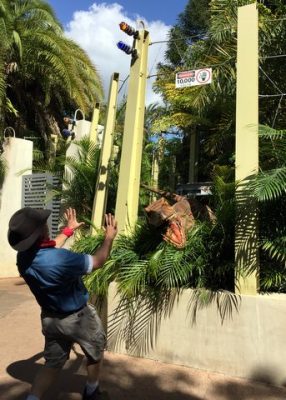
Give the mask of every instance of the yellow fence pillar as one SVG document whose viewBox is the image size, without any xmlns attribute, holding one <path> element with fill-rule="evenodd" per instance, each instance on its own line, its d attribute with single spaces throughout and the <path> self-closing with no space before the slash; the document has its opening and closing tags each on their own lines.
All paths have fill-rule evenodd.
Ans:
<svg viewBox="0 0 286 400">
<path fill-rule="evenodd" d="M 238 38 L 237 61 L 237 95 L 236 118 L 236 182 L 247 182 L 249 176 L 257 173 L 259 165 L 258 142 L 258 11 L 255 3 L 238 8 Z M 259 267 L 258 248 L 258 220 L 256 205 L 252 199 L 245 193 L 243 187 L 239 186 L 236 193 L 237 203 L 237 213 L 235 247 L 236 276 L 237 282 L 237 291 L 242 294 L 256 294 L 258 289 L 258 271 Z"/>
<path fill-rule="evenodd" d="M 94 108 L 93 113 L 90 130 L 90 141 L 96 143 L 97 145 L 97 133 L 99 117 L 100 109 L 100 104 L 98 103 L 97 102 Z"/>
<path fill-rule="evenodd" d="M 116 116 L 117 97 L 118 93 L 119 75 L 118 73 L 114 73 L 111 78 L 107 112 L 104 133 L 101 151 L 101 155 L 99 169 L 99 174 L 96 186 L 95 198 L 94 199 L 92 217 L 92 222 L 96 228 L 100 228 L 103 224 L 103 220 L 106 208 L 107 194 L 108 190 L 107 189 L 108 174 L 111 160 L 113 144 L 114 129 Z M 95 233 L 94 227 L 91 233 Z"/>
<path fill-rule="evenodd" d="M 135 62 L 131 63 L 128 94 L 126 110 L 122 150 L 121 155 L 120 170 L 115 215 L 118 222 L 119 232 L 126 232 L 129 228 L 133 228 L 137 220 L 139 196 L 142 152 L 144 122 L 146 82 L 147 74 L 147 65 L 149 40 L 149 33 L 144 30 L 140 30 L 135 41 L 135 47 L 137 51 L 138 57 Z"/>
<path fill-rule="evenodd" d="M 189 183 L 193 183 L 198 181 L 198 134 L 196 128 L 194 128 L 190 135 L 190 141 L 189 162 L 189 170 L 188 181 Z"/>
</svg>

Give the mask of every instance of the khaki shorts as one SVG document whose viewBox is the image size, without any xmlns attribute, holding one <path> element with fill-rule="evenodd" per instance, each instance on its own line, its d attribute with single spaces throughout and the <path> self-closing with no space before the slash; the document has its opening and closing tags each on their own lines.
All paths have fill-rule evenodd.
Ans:
<svg viewBox="0 0 286 400">
<path fill-rule="evenodd" d="M 69 358 L 70 351 L 73 343 L 78 343 L 90 362 L 96 363 L 100 361 L 106 344 L 106 336 L 100 319 L 95 309 L 92 305 L 88 305 L 81 310 L 67 316 L 43 310 L 41 314 L 42 330 L 45 340 L 44 357 L 46 361 L 46 366 L 52 368 L 62 368 L 65 363 Z"/>
</svg>

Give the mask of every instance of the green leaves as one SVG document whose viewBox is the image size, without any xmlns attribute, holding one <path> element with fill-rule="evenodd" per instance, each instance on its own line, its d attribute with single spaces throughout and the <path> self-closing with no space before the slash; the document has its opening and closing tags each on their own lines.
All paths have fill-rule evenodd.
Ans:
<svg viewBox="0 0 286 400">
<path fill-rule="evenodd" d="M 87 54 L 74 42 L 65 36 L 61 25 L 57 19 L 53 10 L 46 1 L 38 0 L 24 1 L 20 0 L 7 1 L 1 0 L 0 5 L 0 102 L 3 106 L 1 114 L 9 121 L 8 125 L 15 123 L 16 115 L 11 117 L 11 110 L 10 103 L 19 113 L 20 117 L 17 121 L 19 136 L 23 134 L 22 130 L 27 129 L 35 132 L 44 138 L 46 147 L 48 147 L 48 136 L 58 132 L 57 122 L 61 121 L 64 112 L 79 108 L 87 114 L 92 111 L 94 104 L 102 99 L 103 91 L 100 79 L 96 69 Z"/>
<path fill-rule="evenodd" d="M 281 261 L 284 265 L 286 268 L 286 236 L 279 236 L 279 237 L 273 240 L 273 241 L 269 240 L 265 240 L 262 245 L 262 249 L 266 251 L 269 255 L 271 259 L 278 261 Z"/>
<path fill-rule="evenodd" d="M 64 189 L 62 192 L 62 200 L 65 207 L 72 207 L 76 209 L 78 214 L 78 219 L 91 219 L 92 210 L 99 165 L 100 149 L 88 139 L 83 139 L 77 142 L 73 142 L 78 146 L 76 157 L 68 157 L 64 160 L 64 163 L 66 170 L 63 182 Z"/>
<path fill-rule="evenodd" d="M 286 291 L 286 250 L 285 230 L 286 224 L 286 159 L 285 130 L 276 130 L 267 126 L 260 126 L 259 130 L 260 140 L 260 171 L 255 175 L 249 177 L 247 181 L 240 183 L 240 189 L 243 195 L 247 195 L 249 200 L 256 208 L 259 218 L 259 238 L 255 240 L 255 245 L 259 247 L 260 255 L 260 279 L 261 291 Z M 241 223 L 241 229 L 251 231 L 251 225 L 249 222 L 246 226 Z"/>
<path fill-rule="evenodd" d="M 109 345 L 114 350 L 124 342 L 129 352 L 144 353 L 154 345 L 159 329 L 161 319 L 172 312 L 175 302 L 179 298 L 182 288 L 199 288 L 208 287 L 212 300 L 215 296 L 212 288 L 217 286 L 214 282 L 215 257 L 219 260 L 217 248 L 213 244 L 212 232 L 214 228 L 211 224 L 198 222 L 189 233 L 186 248 L 179 250 L 162 240 L 163 229 L 156 229 L 144 223 L 138 224 L 132 233 L 128 235 L 120 235 L 114 244 L 110 259 L 103 268 L 86 277 L 85 282 L 91 295 L 101 302 L 106 294 L 110 284 L 115 285 L 120 299 L 118 304 L 109 317 L 108 327 Z M 76 241 L 73 250 L 91 254 L 99 247 L 103 235 L 99 231 L 97 236 L 85 236 Z M 218 301 L 222 321 L 232 312 L 232 307 L 236 307 L 236 300 L 229 299 L 227 292 L 222 292 Z M 194 306 L 196 310 L 204 299 L 200 297 L 195 300 Z M 226 271 L 223 267 L 223 259 L 220 258 L 220 271 L 226 276 Z M 225 268 L 232 271 L 233 265 L 228 263 Z M 227 280 L 222 280 L 217 284 L 227 284 Z"/>
<path fill-rule="evenodd" d="M 274 200 L 280 197 L 286 193 L 286 165 L 285 167 L 279 168 L 269 171 L 258 174 L 256 178 L 249 184 L 250 191 L 252 191 L 252 196 L 258 199 L 257 200 L 261 202 Z"/>
</svg>

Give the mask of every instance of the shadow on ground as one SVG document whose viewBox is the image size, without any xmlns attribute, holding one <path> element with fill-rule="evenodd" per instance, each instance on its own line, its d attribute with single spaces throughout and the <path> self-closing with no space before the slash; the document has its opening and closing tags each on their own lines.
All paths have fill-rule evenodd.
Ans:
<svg viewBox="0 0 286 400">
<path fill-rule="evenodd" d="M 19 281 L 17 281 L 13 284 L 16 286 L 27 286 L 26 282 L 23 280 Z M 20 276 L 19 277 L 20 279 Z"/>
<path fill-rule="evenodd" d="M 28 359 L 17 361 L 11 364 L 7 368 L 7 373 L 18 381 L 0 384 L 0 399 L 10 400 L 24 400 L 29 390 L 32 381 L 43 365 L 38 361 L 43 357 L 43 353 L 39 353 Z M 78 371 L 81 367 L 83 360 L 83 356 L 78 354 L 76 358 L 67 362 L 65 368 L 59 373 L 59 378 L 52 389 L 44 396 L 43 400 L 54 400 L 58 398 L 58 394 L 63 391 L 80 393 L 85 383 L 85 378 L 83 374 L 79 374 Z"/>
<path fill-rule="evenodd" d="M 247 380 L 241 381 L 217 382 L 214 384 L 209 392 L 209 399 L 216 398 L 214 399 L 231 400 L 286 400 L 286 388 L 275 386 L 276 380 L 275 370 L 269 368 L 264 366 L 261 366 L 253 371 L 248 382 Z"/>
<path fill-rule="evenodd" d="M 223 400 L 286 400 L 286 388 L 274 386 L 276 372 L 261 366 L 254 371 L 250 378 L 259 382 L 235 379 L 218 374 L 205 380 L 198 379 L 197 372 L 192 373 L 188 368 L 172 369 L 166 368 L 166 364 L 155 363 L 152 368 L 143 360 L 127 357 L 123 359 L 108 356 L 104 361 L 101 382 L 101 387 L 109 393 L 103 396 L 101 400 L 124 400 L 128 399 L 141 400 L 212 400 L 216 399 Z M 14 378 L 13 382 L 0 382 L 0 400 L 24 400 L 34 377 L 42 366 L 42 353 L 38 353 L 29 359 L 17 361 L 7 367 L 8 374 Z M 82 354 L 74 352 L 75 356 L 69 361 L 59 375 L 57 382 L 54 386 L 45 396 L 43 400 L 80 400 L 86 378 L 83 358 Z M 261 382 L 269 383 L 267 385 Z"/>
<path fill-rule="evenodd" d="M 132 369 L 132 362 L 128 363 L 121 361 L 112 361 L 105 359 L 102 373 L 101 384 L 103 390 L 109 394 L 103 394 L 103 400 L 124 400 L 128 399 L 145 400 L 202 400 L 204 398 L 189 394 L 178 388 L 175 390 L 169 390 L 163 387 L 163 381 L 161 375 L 155 376 L 153 371 L 141 373 L 137 368 Z M 14 382 L 0 383 L 0 400 L 24 400 L 27 394 L 34 377 L 42 366 L 39 361 L 42 357 L 43 353 L 39 353 L 28 359 L 18 361 L 11 364 L 7 367 L 8 374 L 14 378 Z M 46 394 L 43 400 L 67 400 L 69 399 L 80 400 L 86 378 L 85 373 L 83 356 L 78 353 L 76 358 L 69 361 L 61 372 L 58 380 L 53 389 Z M 179 382 L 187 387 L 194 384 L 188 373 L 176 371 L 170 378 L 173 382 Z"/>
</svg>

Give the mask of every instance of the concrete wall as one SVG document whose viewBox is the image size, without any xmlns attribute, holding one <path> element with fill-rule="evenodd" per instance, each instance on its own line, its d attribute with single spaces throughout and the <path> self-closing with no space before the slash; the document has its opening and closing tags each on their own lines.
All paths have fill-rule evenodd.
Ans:
<svg viewBox="0 0 286 400">
<path fill-rule="evenodd" d="M 19 209 L 22 207 L 22 176 L 18 173 L 23 170 L 28 170 L 23 174 L 30 174 L 32 167 L 32 157 L 33 145 L 32 141 L 16 138 L 7 138 L 5 144 L 4 156 L 7 164 L 7 173 L 1 193 L 0 216 L 0 244 L 0 277 L 13 277 L 19 275 L 16 266 L 16 252 L 9 245 L 7 239 L 8 224 L 11 216 Z"/>
<path fill-rule="evenodd" d="M 97 130 L 96 145 L 98 145 L 100 147 L 102 146 L 104 131 L 104 126 L 102 125 L 98 125 Z"/>
<path fill-rule="evenodd" d="M 286 383 L 286 341 L 285 337 L 286 329 L 286 294 L 247 296 L 241 296 L 238 311 L 233 307 L 232 317 L 227 317 L 222 324 L 216 304 L 211 305 L 198 311 L 196 323 L 192 324 L 192 317 L 189 311 L 192 290 L 185 290 L 181 296 L 179 302 L 175 302 L 170 317 L 164 318 L 159 328 L 155 348 L 146 352 L 145 357 L 166 362 L 212 371 L 220 372 L 233 376 L 241 377 L 281 385 Z M 110 315 L 114 310 L 118 300 L 115 296 L 116 286 L 111 284 L 108 299 L 108 314 Z M 124 343 L 115 351 L 129 354 Z M 110 329 L 110 319 L 108 325 Z"/>
<path fill-rule="evenodd" d="M 74 128 L 75 136 L 75 141 L 79 141 L 85 137 L 89 137 L 90 133 L 91 123 L 90 121 L 82 120 L 78 120 Z M 67 151 L 67 156 L 72 156 L 76 155 L 78 150 L 78 146 L 71 141 L 70 145 Z M 71 125 L 69 128 L 71 129 Z"/>
<path fill-rule="evenodd" d="M 75 137 L 75 141 L 79 141 L 85 137 L 89 137 L 90 134 L 91 122 L 84 120 L 78 120 L 74 129 L 76 135 Z M 72 141 L 71 141 L 69 146 L 66 152 L 66 157 L 71 157 L 78 158 L 78 156 L 79 146 Z M 65 166 L 65 176 L 68 180 L 72 179 L 73 173 L 70 169 L 69 167 Z M 69 129 L 71 129 L 71 126 L 69 126 Z"/>
</svg>

